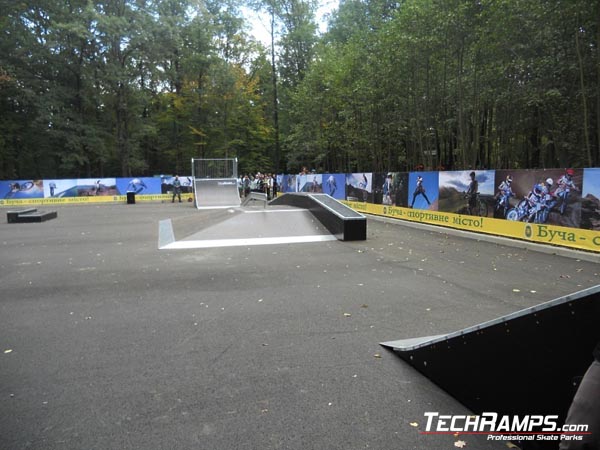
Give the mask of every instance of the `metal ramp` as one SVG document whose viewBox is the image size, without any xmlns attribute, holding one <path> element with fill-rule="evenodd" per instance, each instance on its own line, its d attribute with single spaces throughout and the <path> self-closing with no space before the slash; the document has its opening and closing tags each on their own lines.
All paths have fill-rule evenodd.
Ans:
<svg viewBox="0 0 600 450">
<path fill-rule="evenodd" d="M 251 202 L 257 202 L 262 203 L 264 208 L 268 207 L 267 206 L 268 201 L 267 194 L 258 192 L 250 192 L 248 196 L 246 196 L 242 204 L 242 206 L 246 206 Z"/>
<path fill-rule="evenodd" d="M 237 162 L 237 158 L 224 158 L 222 159 L 192 159 L 192 174 L 194 181 L 194 196 L 197 209 L 210 209 L 240 207 L 241 202 L 238 187 Z"/>
<path fill-rule="evenodd" d="M 270 202 L 271 205 L 287 205 L 307 209 L 333 234 L 340 240 L 367 240 L 367 224 L 366 217 L 326 194 L 292 193 L 287 193 L 278 197 Z"/>
<path fill-rule="evenodd" d="M 593 360 L 592 353 L 600 338 L 600 285 L 510 314 L 500 318 L 445 335 L 409 339 L 380 343 L 395 353 L 474 412 L 494 411 L 500 414 L 514 415 L 541 414 L 559 414 L 561 419 L 565 417 L 578 381 Z"/>
<path fill-rule="evenodd" d="M 159 225 L 159 237 L 158 248 L 162 250 L 206 249 L 210 248 L 273 245 L 282 245 L 329 242 L 338 240 L 308 211 L 303 209 L 285 207 L 276 209 L 264 208 L 241 208 L 224 211 L 220 214 L 213 211 L 206 211 L 202 214 L 209 214 L 213 217 L 218 216 L 218 220 L 210 221 L 208 225 L 193 230 L 191 226 L 185 228 L 178 225 L 177 221 L 169 219 L 161 221 Z"/>
<path fill-rule="evenodd" d="M 205 209 L 224 208 L 239 207 L 241 203 L 237 183 L 237 179 L 194 179 L 194 195 L 197 209 Z"/>
</svg>

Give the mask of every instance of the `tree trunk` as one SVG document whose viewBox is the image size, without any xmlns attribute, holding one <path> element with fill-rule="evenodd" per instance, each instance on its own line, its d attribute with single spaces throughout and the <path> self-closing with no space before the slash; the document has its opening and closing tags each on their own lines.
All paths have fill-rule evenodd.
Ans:
<svg viewBox="0 0 600 450">
<path fill-rule="evenodd" d="M 597 6 L 597 18 L 596 24 L 597 28 L 596 43 L 597 60 L 596 61 L 596 73 L 597 77 L 596 82 L 597 86 L 596 91 L 596 128 L 597 126 L 596 135 L 596 154 L 591 166 L 599 165 L 597 164 L 600 163 L 600 44 L 600 22 L 600 6 Z"/>
<path fill-rule="evenodd" d="M 467 169 L 467 146 L 466 127 L 463 106 L 464 95 L 463 90 L 463 79 L 464 47 L 461 43 L 461 47 L 459 50 L 458 73 L 458 96 L 457 100 L 458 104 L 458 119 L 459 141 L 459 147 L 461 154 L 462 168 Z"/>
<path fill-rule="evenodd" d="M 584 139 L 588 162 L 588 167 L 593 167 L 591 149 L 589 140 L 588 123 L 588 115 L 587 98 L 585 90 L 584 74 L 583 59 L 579 42 L 579 28 L 575 30 L 576 50 L 578 59 L 581 96 L 582 100 L 584 135 Z M 579 16 L 577 22 L 579 24 Z"/>
<path fill-rule="evenodd" d="M 127 110 L 124 85 L 121 82 L 117 91 L 116 114 L 116 123 L 117 145 L 118 152 L 121 164 L 121 173 L 123 177 L 129 177 L 131 174 L 129 160 L 129 150 L 127 124 Z"/>
<path fill-rule="evenodd" d="M 276 68 L 275 49 L 275 12 L 273 8 L 271 11 L 271 27 L 270 31 L 271 43 L 271 60 L 272 76 L 273 98 L 273 123 L 275 136 L 274 137 L 275 141 L 274 143 L 275 147 L 274 152 L 274 164 L 276 173 L 279 173 L 281 168 L 280 133 L 279 126 L 278 91 L 277 84 L 278 84 Z"/>
</svg>

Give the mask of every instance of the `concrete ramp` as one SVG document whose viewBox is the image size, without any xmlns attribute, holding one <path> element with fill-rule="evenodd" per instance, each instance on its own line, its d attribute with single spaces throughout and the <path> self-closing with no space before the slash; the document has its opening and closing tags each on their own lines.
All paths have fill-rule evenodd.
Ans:
<svg viewBox="0 0 600 450">
<path fill-rule="evenodd" d="M 575 392 L 578 382 L 592 361 L 594 348 L 600 340 L 600 285 L 449 334 L 387 342 L 380 344 L 393 350 L 399 356 L 474 412 L 491 411 L 506 415 L 557 414 L 564 419 Z"/>
<path fill-rule="evenodd" d="M 178 223 L 170 220 L 162 220 L 159 225 L 159 249 L 166 250 L 201 249 L 228 247 L 301 244 L 329 242 L 338 240 L 309 212 L 303 209 L 290 208 L 272 209 L 259 208 L 255 209 L 246 208 L 233 210 L 228 210 L 216 221 L 190 234 L 189 228 L 179 227 Z M 206 211 L 212 215 L 218 213 Z"/>
<path fill-rule="evenodd" d="M 194 179 L 194 194 L 197 209 L 205 209 L 224 208 L 239 207 L 241 203 L 236 179 L 223 178 L 225 179 Z"/>
</svg>

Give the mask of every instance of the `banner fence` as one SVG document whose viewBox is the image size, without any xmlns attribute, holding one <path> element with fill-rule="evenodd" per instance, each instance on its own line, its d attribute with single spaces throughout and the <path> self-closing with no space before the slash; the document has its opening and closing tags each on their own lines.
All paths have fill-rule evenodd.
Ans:
<svg viewBox="0 0 600 450">
<path fill-rule="evenodd" d="M 277 174 L 278 193 L 297 192 L 325 193 L 346 202 L 356 210 L 373 214 L 526 240 L 600 252 L 600 167 L 570 170 L 560 169 L 530 170 L 489 170 L 433 172 L 410 172 L 294 174 Z M 45 180 L 0 180 L 0 207 L 98 203 L 126 203 L 128 193 L 135 192 L 137 201 L 144 202 L 167 201 L 171 199 L 173 176 L 158 177 Z M 183 197 L 187 200 L 193 198 L 193 176 L 180 176 Z M 478 194 L 471 196 L 466 195 L 474 186 Z M 511 180 L 509 193 L 505 189 L 507 180 Z M 544 198 L 536 204 L 531 199 Z"/>
</svg>

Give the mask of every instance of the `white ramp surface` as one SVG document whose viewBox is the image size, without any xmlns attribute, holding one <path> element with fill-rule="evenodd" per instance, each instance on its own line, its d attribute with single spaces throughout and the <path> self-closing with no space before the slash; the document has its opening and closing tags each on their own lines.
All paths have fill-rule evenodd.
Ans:
<svg viewBox="0 0 600 450">
<path fill-rule="evenodd" d="M 237 183 L 237 179 L 212 179 L 194 179 L 194 189 L 196 205 L 198 209 L 226 208 L 235 207 L 239 207 L 241 203 Z"/>
<path fill-rule="evenodd" d="M 198 231 L 179 240 L 174 239 L 170 220 L 165 222 L 158 232 L 165 237 L 159 237 L 159 249 L 164 250 L 189 249 L 200 249 L 226 247 L 268 245 L 299 244 L 320 242 L 337 241 L 336 237 L 332 235 L 306 210 L 291 209 L 287 210 L 260 210 L 240 212 L 221 222 Z"/>
</svg>

